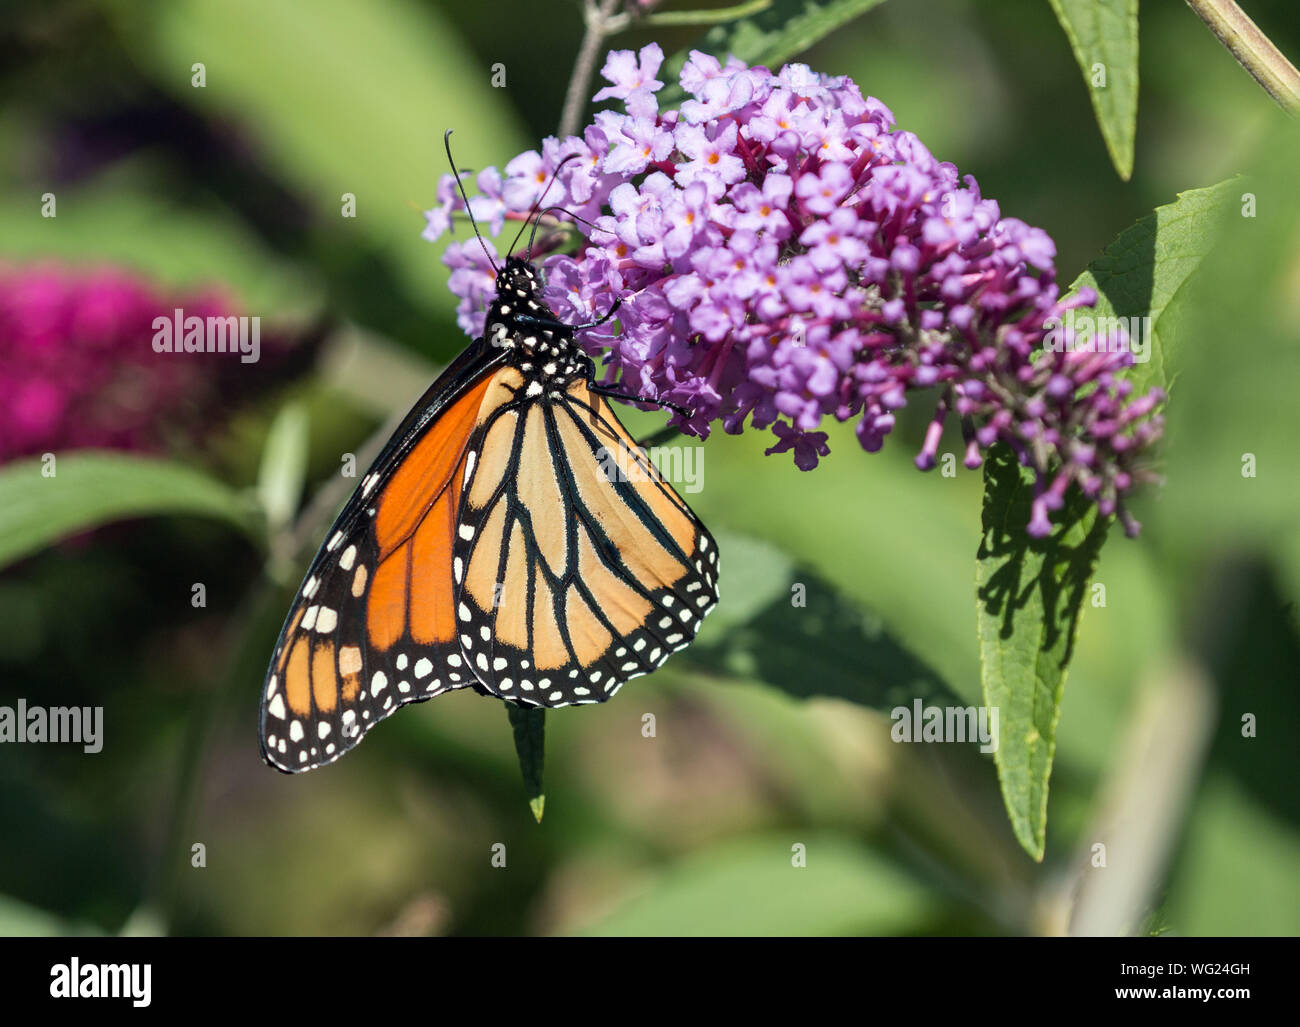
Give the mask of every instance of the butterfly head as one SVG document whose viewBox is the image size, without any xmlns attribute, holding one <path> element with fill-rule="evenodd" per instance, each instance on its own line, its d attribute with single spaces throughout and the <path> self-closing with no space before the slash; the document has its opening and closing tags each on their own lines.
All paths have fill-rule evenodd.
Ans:
<svg viewBox="0 0 1300 1027">
<path fill-rule="evenodd" d="M 497 275 L 495 295 L 489 305 L 486 322 L 489 336 L 496 345 L 508 345 L 515 336 L 529 333 L 532 319 L 544 318 L 552 321 L 555 317 L 541 297 L 542 280 L 539 272 L 530 262 L 510 255 Z"/>
<path fill-rule="evenodd" d="M 495 296 L 489 306 L 486 322 L 486 335 L 490 344 L 515 351 L 519 360 L 552 355 L 563 357 L 574 351 L 574 360 L 581 360 L 571 343 L 572 333 L 557 320 L 553 312 L 541 297 L 542 277 L 535 265 L 520 257 L 508 256 L 497 276 Z"/>
<path fill-rule="evenodd" d="M 536 303 L 539 309 L 545 309 L 540 297 L 543 282 L 541 272 L 529 261 L 513 255 L 505 258 L 504 265 L 497 274 L 495 300 L 497 304 L 504 304 L 516 310 L 527 309 L 529 302 Z"/>
</svg>

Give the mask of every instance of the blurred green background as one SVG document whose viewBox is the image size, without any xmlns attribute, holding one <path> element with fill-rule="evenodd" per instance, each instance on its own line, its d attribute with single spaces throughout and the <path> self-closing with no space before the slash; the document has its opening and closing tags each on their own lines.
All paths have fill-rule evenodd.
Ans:
<svg viewBox="0 0 1300 1027">
<path fill-rule="evenodd" d="M 1250 171 L 1293 191 L 1222 246 L 1210 304 L 1187 318 L 1185 361 L 1170 413 L 1165 489 L 1146 490 L 1141 540 L 1109 539 L 1097 574 L 1108 603 L 1085 610 L 1063 708 L 1042 865 L 1015 844 L 992 763 L 972 746 L 894 745 L 885 709 L 918 696 L 968 704 L 980 698 L 972 568 L 980 534 L 981 474 L 920 475 L 911 464 L 930 410 L 916 404 L 881 454 L 864 455 L 848 430 L 832 432 L 832 456 L 810 475 L 761 454 L 767 440 L 718 433 L 705 443 L 703 492 L 687 497 L 722 544 L 724 600 L 694 646 L 608 704 L 548 716 L 545 822 L 533 823 L 501 704 L 460 692 L 402 712 L 339 765 L 291 779 L 262 766 L 255 741 L 258 688 L 304 553 L 278 585 L 266 583 L 264 554 L 226 526 L 183 516 L 128 522 L 52 548 L 0 572 L 0 701 L 105 706 L 105 748 L 92 757 L 66 746 L 0 746 L 0 933 L 363 934 L 641 933 L 1048 934 L 1106 920 L 1112 880 L 1137 882 L 1141 915 L 1123 929 L 1170 934 L 1300 934 L 1299 674 L 1300 472 L 1293 388 L 1300 349 L 1300 259 L 1293 143 L 1279 146 L 1280 112 L 1181 3 L 1144 7 L 1136 169 L 1126 184 L 1112 170 L 1071 50 L 1047 4 L 916 0 L 879 6 L 801 58 L 821 72 L 849 75 L 1013 215 L 1052 233 L 1064 285 L 1133 221 L 1186 190 Z M 453 127 L 460 164 L 500 165 L 554 131 L 582 25 L 576 3 L 232 0 L 19 0 L 0 24 L 0 263 L 120 264 L 170 288 L 224 284 L 248 311 L 291 332 L 328 325 L 311 369 L 258 382 L 262 364 L 244 367 L 245 393 L 183 455 L 234 486 L 253 488 L 275 414 L 295 402 L 309 417 L 308 499 L 463 346 L 438 247 L 419 238 L 443 166 L 442 131 Z M 1248 5 L 1284 52 L 1300 54 L 1300 23 L 1290 0 Z M 610 45 L 681 50 L 697 30 L 628 31 Z M 1275 453 L 1251 481 L 1239 476 L 1242 452 Z M 626 411 L 633 432 L 653 432 L 663 416 Z M 44 192 L 58 194 L 58 219 L 38 216 Z M 1241 738 L 1242 713 L 1258 715 L 1258 738 Z M 207 584 L 207 608 L 190 606 L 191 583 Z M 341 194 L 356 194 L 357 217 L 340 217 Z M 1106 870 L 1089 865 L 1097 841 L 1110 851 Z M 792 584 L 807 585 L 807 607 L 790 606 Z M 206 867 L 190 866 L 192 844 L 206 846 Z M 506 88 L 491 88 L 493 64 L 505 65 Z M 191 86 L 193 63 L 205 64 L 206 87 Z M 794 845 L 806 847 L 807 868 L 790 866 Z"/>
</svg>

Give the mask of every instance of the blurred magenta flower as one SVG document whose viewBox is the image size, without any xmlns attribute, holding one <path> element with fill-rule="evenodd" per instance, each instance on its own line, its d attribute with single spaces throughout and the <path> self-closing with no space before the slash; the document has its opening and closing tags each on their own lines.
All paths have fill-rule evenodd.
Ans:
<svg viewBox="0 0 1300 1027">
<path fill-rule="evenodd" d="M 194 441 L 216 420 L 224 420 L 235 384 L 241 397 L 251 393 L 247 380 L 235 381 L 248 366 L 225 354 L 157 354 L 152 347 L 154 319 L 182 308 L 187 316 L 220 316 L 234 312 L 232 298 L 215 289 L 168 294 L 135 275 L 111 266 L 90 270 L 45 264 L 31 267 L 0 266 L 0 382 L 5 398 L 0 404 L 0 462 L 49 451 L 94 447 L 154 451 L 174 440 Z M 284 363 L 284 340 L 263 340 L 263 354 L 271 354 L 271 367 L 260 367 L 264 373 Z"/>
<path fill-rule="evenodd" d="M 494 237 L 508 220 L 523 221 L 538 198 L 567 210 L 580 237 L 576 252 L 546 257 L 547 299 L 560 317 L 574 323 L 595 319 L 622 300 L 618 323 L 583 334 L 592 355 L 606 355 L 606 380 L 640 396 L 670 401 L 695 411 L 677 425 L 702 438 L 716 419 L 732 434 L 749 424 L 778 436 L 768 453 L 791 452 L 798 467 L 810 470 L 829 452 L 822 419 L 853 420 L 863 449 L 879 450 L 911 392 L 937 389 L 936 413 L 915 463 L 924 470 L 935 465 L 944 422 L 955 414 L 964 435 L 966 467 L 978 467 L 988 446 L 1005 441 L 1038 476 L 1030 533 L 1044 535 L 1071 482 L 1134 535 L 1139 525 L 1123 510 L 1122 497 L 1145 473 L 1137 468 L 1144 451 L 1161 432 L 1158 389 L 1138 399 L 1120 373 L 1135 361 L 1124 341 L 1092 352 L 1058 329 L 1068 309 L 1094 305 L 1091 291 L 1063 301 L 1055 278 L 1055 246 L 1048 233 L 1007 216 L 952 164 L 938 161 L 913 133 L 896 130 L 891 112 L 848 79 L 825 77 L 795 63 L 777 73 L 693 52 L 679 79 L 689 97 L 678 110 L 658 108 L 662 51 L 653 43 L 639 52 L 611 52 L 602 74 L 611 83 L 595 96 L 622 100 L 624 111 L 600 111 L 581 138 L 546 139 L 540 149 L 478 174 L 472 212 Z M 478 336 L 495 278 L 482 247 L 472 239 L 448 246 L 461 328 Z M 424 237 L 438 239 L 464 205 L 446 175 Z M 540 248 L 552 248 L 567 236 L 552 232 Z"/>
</svg>

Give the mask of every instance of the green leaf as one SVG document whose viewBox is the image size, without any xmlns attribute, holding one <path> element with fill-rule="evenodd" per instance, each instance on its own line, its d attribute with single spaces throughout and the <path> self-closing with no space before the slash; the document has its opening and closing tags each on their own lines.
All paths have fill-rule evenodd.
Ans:
<svg viewBox="0 0 1300 1027">
<path fill-rule="evenodd" d="M 265 512 L 269 530 L 272 534 L 289 523 L 300 501 L 306 471 L 309 446 L 309 420 L 305 405 L 299 401 L 284 406 L 276 416 L 268 432 L 259 469 L 257 490 L 260 502 Z"/>
<path fill-rule="evenodd" d="M 1162 543 L 1178 550 L 1194 567 L 1233 549 L 1268 553 L 1285 562 L 1290 541 L 1300 529 L 1300 476 L 1296 468 L 1300 446 L 1300 419 L 1296 414 L 1296 385 L 1300 369 L 1300 207 L 1295 201 L 1295 169 L 1300 158 L 1300 135 L 1291 124 L 1261 140 L 1261 157 L 1246 164 L 1247 176 L 1231 181 L 1225 216 L 1194 286 L 1184 290 L 1186 344 L 1178 362 L 1178 388 L 1167 408 L 1165 468 L 1167 483 L 1146 519 Z"/>
<path fill-rule="evenodd" d="M 1098 291 L 1098 303 L 1087 315 L 1097 318 L 1149 318 L 1140 332 L 1140 341 L 1150 348 L 1138 351 L 1139 361 L 1128 374 L 1139 394 L 1152 387 L 1170 388 L 1175 374 L 1178 344 L 1188 299 L 1195 293 L 1194 288 L 1186 288 L 1215 244 L 1224 214 L 1235 193 L 1243 187 L 1237 179 L 1180 193 L 1176 202 L 1159 207 L 1120 234 L 1070 287 L 1071 295 L 1088 286 Z"/>
<path fill-rule="evenodd" d="M 61 937 L 102 935 L 103 931 L 93 925 L 69 920 L 4 895 L 0 895 L 0 937 Z"/>
<path fill-rule="evenodd" d="M 152 906 L 145 904 L 133 911 L 118 932 L 118 936 L 131 938 L 144 937 L 154 938 L 167 936 L 167 926 L 165 921 L 158 910 Z"/>
<path fill-rule="evenodd" d="M 1138 0 L 1051 0 L 1053 9 L 1068 38 L 1087 85 L 1094 110 L 1113 164 L 1121 178 L 1127 181 L 1132 175 L 1138 98 Z M 1096 81 L 1104 73 L 1104 85 Z"/>
<path fill-rule="evenodd" d="M 279 410 L 268 431 L 263 445 L 258 472 L 257 497 L 265 516 L 268 545 L 266 571 L 270 579 L 288 587 L 296 574 L 299 570 L 296 550 L 301 545 L 293 521 L 301 499 L 310 451 L 310 417 L 306 402 L 300 400 L 286 404 Z"/>
<path fill-rule="evenodd" d="M 1074 493 L 1058 516 L 1051 536 L 1035 540 L 1026 533 L 1033 493 L 1033 472 L 1021 467 L 1010 449 L 1000 445 L 991 450 L 985 465 L 985 496 L 982 520 L 983 536 L 977 557 L 977 611 L 984 703 L 998 712 L 999 743 L 995 755 L 1004 802 L 1019 843 L 1036 861 L 1044 855 L 1048 788 L 1065 677 L 1072 653 L 1081 604 L 1110 521 L 1098 518 L 1095 506 Z"/>
<path fill-rule="evenodd" d="M 727 532 L 765 541 L 789 556 L 800 569 L 810 568 L 859 609 L 867 639 L 875 638 L 875 652 L 886 638 L 914 654 L 923 654 L 935 673 L 970 704 L 978 701 L 978 662 L 972 640 L 976 625 L 968 580 L 952 573 L 952 567 L 967 564 L 977 544 L 983 472 L 967 470 L 961 463 L 961 436 L 955 427 L 942 450 L 956 457 L 956 477 L 918 473 L 905 441 L 896 439 L 875 455 L 863 452 L 851 425 L 824 421 L 832 454 L 812 474 L 798 470 L 789 456 L 764 456 L 770 436 L 749 431 L 736 436 L 714 431 L 693 465 L 707 471 L 683 489 L 684 497 L 719 539 Z M 721 606 L 705 621 L 704 632 L 729 619 L 728 608 L 735 602 L 776 609 L 776 590 L 764 588 L 732 558 L 729 539 L 719 544 L 723 581 Z M 664 415 L 621 408 L 619 412 L 636 436 L 644 436 Z M 873 632 L 871 610 L 886 616 L 887 635 Z M 748 575 L 743 589 L 731 584 L 737 572 Z M 790 602 L 789 582 L 783 582 L 786 605 Z M 819 602 L 810 587 L 810 606 Z M 686 440 L 679 445 L 696 447 L 696 440 Z"/>
<path fill-rule="evenodd" d="M 171 0 L 162 4 L 136 5 L 117 2 L 122 37 L 163 90 L 208 114 L 234 120 L 251 134 L 251 141 L 303 196 L 326 237 L 355 252 L 364 250 L 397 275 L 407 298 L 418 307 L 450 313 L 456 300 L 445 287 L 448 272 L 438 260 L 438 251 L 422 239 L 421 207 L 432 206 L 438 176 L 448 170 L 442 144 L 444 128 L 464 128 L 456 137 L 458 163 L 468 168 L 501 163 L 522 149 L 523 132 L 509 104 L 508 90 L 490 88 L 491 66 L 478 60 L 435 6 L 403 0 L 319 0 L 305 5 L 292 0 Z M 206 86 L 194 88 L 191 69 L 196 61 L 205 65 Z M 342 194 L 356 196 L 356 217 L 342 217 Z"/>
<path fill-rule="evenodd" d="M 656 27 L 668 27 L 712 25 L 734 21 L 754 15 L 772 6 L 775 0 L 747 0 L 727 7 L 712 9 L 694 9 L 651 12 L 641 17 L 638 22 L 641 26 Z"/>
<path fill-rule="evenodd" d="M 920 932 L 932 910 L 927 894 L 916 881 L 857 843 L 837 836 L 793 831 L 789 836 L 748 838 L 697 853 L 668 869 L 660 880 L 620 906 L 586 933 L 610 936 L 718 935 L 733 936 L 889 935 Z M 805 866 L 794 865 L 801 854 Z"/>
<path fill-rule="evenodd" d="M 1105 537 L 1107 523 L 1098 521 L 1094 510 L 1074 493 L 1051 538 L 1037 542 L 1024 534 L 1033 490 L 1033 478 L 1005 450 L 987 462 L 982 541 L 978 567 L 978 618 L 985 703 L 1000 708 L 1001 743 L 996 758 L 1006 807 L 1018 840 L 1038 860 L 1044 853 L 1048 788 L 1067 667 L 1070 662 L 1081 603 Z M 1089 286 L 1099 293 L 1095 308 L 1075 312 L 1078 318 L 1148 318 L 1140 326 L 1129 320 L 1124 328 L 1138 343 L 1139 362 L 1128 373 L 1138 394 L 1154 387 L 1171 389 L 1180 361 L 1179 344 L 1188 331 L 1188 310 L 1198 296 L 1198 271 L 1215 246 L 1229 202 L 1241 184 L 1234 180 L 1180 193 L 1176 202 L 1161 207 L 1123 232 L 1071 286 L 1070 294 Z M 1096 323 L 1104 338 L 1109 332 Z"/>
<path fill-rule="evenodd" d="M 507 701 L 506 706 L 521 770 L 528 795 L 530 808 L 538 824 L 543 820 L 544 804 L 543 777 L 545 726 L 545 708 L 523 707 Z"/>
<path fill-rule="evenodd" d="M 661 107 L 678 104 L 686 95 L 676 80 L 692 49 L 698 49 L 724 59 L 731 54 L 752 65 L 763 65 L 775 70 L 864 12 L 879 5 L 884 0 L 776 0 L 772 4 L 753 17 L 714 26 L 699 40 L 667 61 L 663 76 L 668 85 L 659 95 Z"/>
<path fill-rule="evenodd" d="M 300 270 L 275 257 L 225 209 L 216 205 L 184 206 L 145 179 L 125 175 L 92 187 L 59 189 L 57 218 L 35 217 L 29 198 L 0 200 L 0 257 L 31 264 L 45 258 L 91 267 L 106 263 L 122 264 L 172 289 L 194 289 L 215 286 L 234 293 L 234 301 L 245 311 L 256 315 L 310 316 L 320 302 L 322 290 Z"/>
<path fill-rule="evenodd" d="M 247 498 L 224 484 L 186 466 L 171 461 L 109 452 L 85 451 L 11 463 L 0 470 L 0 567 L 37 551 L 63 537 L 118 519 L 155 515 L 180 514 L 208 517 L 226 522 L 256 541 L 260 536 L 258 511 Z"/>
<path fill-rule="evenodd" d="M 1277 936 L 1294 937 L 1300 930 L 1300 880 L 1295 871 L 1300 862 L 1300 834 L 1271 812 L 1230 774 L 1211 769 L 1197 793 L 1180 856 L 1169 887 L 1167 916 L 1174 931 L 1185 937 Z"/>
<path fill-rule="evenodd" d="M 819 696 L 841 698 L 878 711 L 888 711 L 921 697 L 927 703 L 961 705 L 962 701 L 924 659 L 914 653 L 889 630 L 880 614 L 845 594 L 836 584 L 807 565 L 795 563 L 772 544 L 744 535 L 720 531 L 715 538 L 727 564 L 727 583 L 718 608 L 705 623 L 699 639 L 687 650 L 686 661 L 734 678 L 757 679 L 799 700 Z"/>
</svg>

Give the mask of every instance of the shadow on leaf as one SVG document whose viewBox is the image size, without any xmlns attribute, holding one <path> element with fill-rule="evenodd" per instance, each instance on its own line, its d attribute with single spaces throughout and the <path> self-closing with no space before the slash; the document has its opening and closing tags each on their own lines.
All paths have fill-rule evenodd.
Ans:
<svg viewBox="0 0 1300 1027">
<path fill-rule="evenodd" d="M 725 632 L 718 640 L 700 640 L 689 650 L 693 662 L 713 672 L 759 679 L 801 700 L 819 695 L 847 700 L 873 709 L 886 711 L 919 698 L 928 704 L 957 705 L 965 704 L 927 663 L 915 655 L 887 631 L 880 617 L 843 595 L 836 586 L 805 567 L 789 569 L 785 586 L 743 623 Z"/>
<path fill-rule="evenodd" d="M 997 567 L 978 589 L 978 600 L 990 616 L 1000 620 L 999 637 L 1008 641 L 1017 631 L 1017 616 L 1036 598 L 1045 614 L 1040 623 L 1037 649 L 1044 653 L 1055 653 L 1063 642 L 1059 665 L 1067 666 L 1072 656 L 1076 619 L 1110 521 L 1097 516 L 1096 506 L 1072 489 L 1063 510 L 1056 513 L 1053 532 L 1045 538 L 1030 537 L 1025 530 L 1030 518 L 1033 490 L 1029 477 L 1008 448 L 999 445 L 990 454 L 983 521 L 984 531 L 978 553 L 980 563 L 990 562 Z"/>
</svg>

